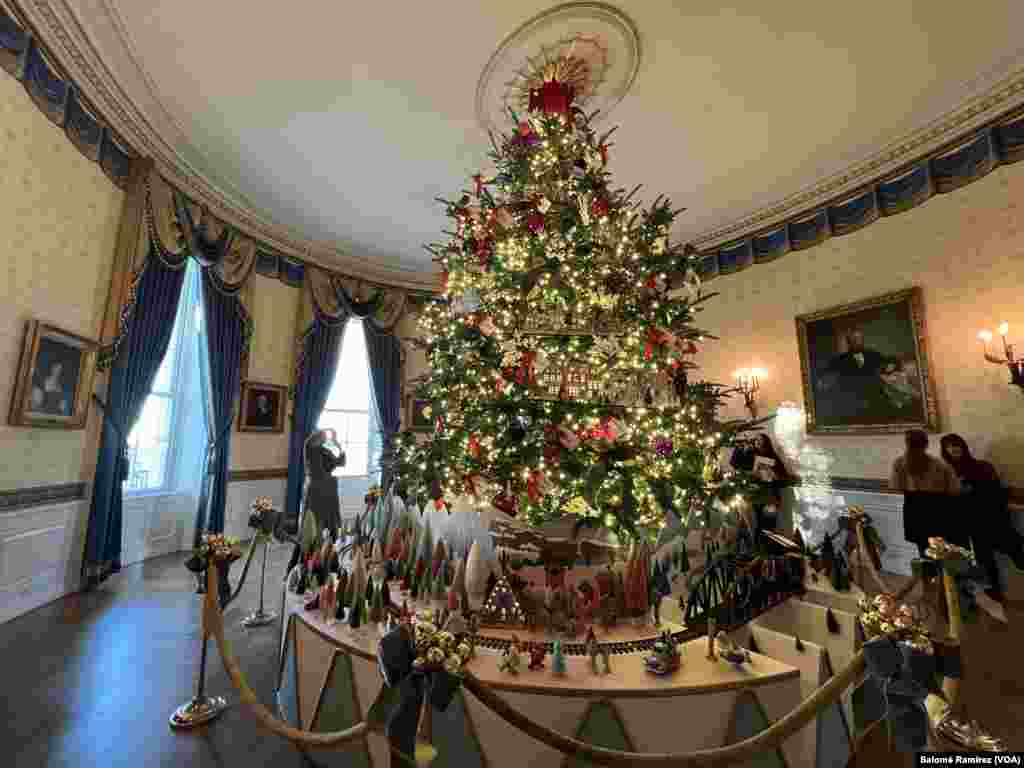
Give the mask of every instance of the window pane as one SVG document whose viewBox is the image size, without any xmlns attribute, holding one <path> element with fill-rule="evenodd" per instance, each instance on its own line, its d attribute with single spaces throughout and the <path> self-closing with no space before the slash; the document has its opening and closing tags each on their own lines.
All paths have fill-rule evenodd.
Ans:
<svg viewBox="0 0 1024 768">
<path fill-rule="evenodd" d="M 369 385 L 369 372 L 367 363 L 364 332 L 361 323 L 357 321 L 349 321 L 342 344 L 342 349 L 333 385 L 328 397 L 326 408 L 333 409 L 366 411 L 368 407 L 370 394 Z"/>
<path fill-rule="evenodd" d="M 152 386 L 151 391 L 170 395 L 172 387 L 172 380 L 175 369 L 177 357 L 177 328 L 174 335 L 155 378 Z"/>
<path fill-rule="evenodd" d="M 367 460 L 368 456 L 366 443 L 360 444 L 349 444 L 345 446 L 346 458 L 346 466 L 337 474 L 348 476 L 362 476 L 367 474 Z"/>
</svg>

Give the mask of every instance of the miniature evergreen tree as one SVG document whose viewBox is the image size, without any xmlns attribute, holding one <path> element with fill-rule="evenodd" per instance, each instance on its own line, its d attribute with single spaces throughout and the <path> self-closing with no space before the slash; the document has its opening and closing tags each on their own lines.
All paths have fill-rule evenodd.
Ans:
<svg viewBox="0 0 1024 768">
<path fill-rule="evenodd" d="M 362 622 L 362 611 L 365 604 L 364 592 L 360 589 L 357 583 L 352 590 L 352 600 L 349 606 L 348 616 L 347 616 L 350 629 L 358 629 Z"/>
<path fill-rule="evenodd" d="M 369 619 L 369 623 L 380 623 L 383 619 L 384 608 L 383 605 L 383 597 L 382 593 L 386 585 L 382 583 L 380 587 L 373 590 Z"/>
<path fill-rule="evenodd" d="M 552 673 L 556 675 L 565 675 L 567 670 L 566 661 L 563 650 L 561 640 L 555 639 L 553 643 L 551 666 Z"/>
</svg>

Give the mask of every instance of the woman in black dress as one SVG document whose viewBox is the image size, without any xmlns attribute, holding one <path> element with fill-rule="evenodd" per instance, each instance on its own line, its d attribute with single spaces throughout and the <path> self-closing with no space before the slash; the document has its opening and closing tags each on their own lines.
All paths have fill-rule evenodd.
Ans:
<svg viewBox="0 0 1024 768">
<path fill-rule="evenodd" d="M 957 433 L 943 436 L 940 443 L 942 457 L 956 473 L 960 481 L 965 502 L 962 509 L 978 563 L 987 572 L 991 585 L 986 594 L 1000 601 L 1003 597 L 998 568 L 994 555 L 996 549 L 1010 556 L 1017 568 L 1024 571 L 1024 537 L 1013 527 L 1008 506 L 1008 494 L 992 464 L 973 457 L 965 441 Z"/>
<path fill-rule="evenodd" d="M 755 516 L 756 534 L 763 530 L 776 530 L 778 523 L 778 516 L 783 504 L 782 490 L 789 482 L 791 477 L 784 463 L 777 453 L 769 436 L 764 433 L 759 433 L 749 442 L 737 448 L 733 455 L 731 463 L 734 468 L 754 472 L 762 484 L 762 489 L 751 501 Z"/>
</svg>

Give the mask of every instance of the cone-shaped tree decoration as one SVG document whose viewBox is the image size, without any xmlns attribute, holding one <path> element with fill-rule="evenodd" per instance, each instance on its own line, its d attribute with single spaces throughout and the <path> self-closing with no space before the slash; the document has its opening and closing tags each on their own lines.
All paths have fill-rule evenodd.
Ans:
<svg viewBox="0 0 1024 768">
<path fill-rule="evenodd" d="M 826 613 L 826 623 L 828 631 L 833 634 L 840 634 L 840 626 L 831 608 L 827 608 Z"/>
<path fill-rule="evenodd" d="M 361 586 L 357 583 L 353 585 L 353 595 L 351 604 L 349 605 L 348 620 L 348 624 L 351 629 L 358 629 L 361 625 L 363 607 L 365 603 L 363 590 L 357 587 Z"/>
<path fill-rule="evenodd" d="M 362 599 L 365 595 L 366 587 L 368 579 L 365 563 L 365 557 L 361 551 L 357 551 L 354 560 L 350 580 L 353 581 L 353 589 Z"/>
<path fill-rule="evenodd" d="M 471 546 L 465 567 L 465 586 L 472 610 L 478 609 L 485 598 L 488 578 L 490 574 L 490 570 L 484 561 L 478 542 L 474 541 Z"/>
<path fill-rule="evenodd" d="M 369 619 L 370 623 L 375 624 L 382 621 L 384 612 L 382 591 L 387 586 L 383 583 L 381 587 L 373 590 L 373 599 L 372 597 Z"/>
<path fill-rule="evenodd" d="M 415 601 L 419 598 L 420 584 L 420 579 L 418 579 L 414 573 L 410 578 L 410 598 Z"/>
<path fill-rule="evenodd" d="M 557 639 L 553 642 L 552 658 L 551 661 L 551 670 L 553 675 L 565 675 L 567 670 L 566 662 L 562 646 L 561 640 Z"/>
<path fill-rule="evenodd" d="M 422 576 L 423 571 L 427 569 L 431 563 L 434 550 L 434 545 L 432 533 L 429 523 L 425 520 L 422 534 L 417 548 L 416 559 L 417 576 Z"/>
<path fill-rule="evenodd" d="M 463 559 L 460 557 L 455 560 L 452 577 L 451 589 L 455 594 L 460 606 L 464 598 L 466 580 L 465 577 L 465 564 Z"/>
<path fill-rule="evenodd" d="M 615 608 L 617 616 L 621 617 L 625 617 L 629 616 L 629 607 L 627 604 L 627 598 L 623 573 L 620 571 L 615 573 Z"/>
<path fill-rule="evenodd" d="M 380 540 L 379 538 L 375 538 L 373 544 L 371 558 L 371 562 L 376 563 L 383 562 L 384 558 Z"/>
<path fill-rule="evenodd" d="M 341 569 L 336 577 L 338 581 L 336 591 L 338 598 L 338 602 L 343 607 L 347 606 L 349 598 L 348 589 L 349 574 L 343 569 Z"/>
<path fill-rule="evenodd" d="M 388 560 L 400 560 L 402 550 L 403 536 L 401 528 L 396 527 L 391 531 L 389 545 L 385 554 Z"/>
<path fill-rule="evenodd" d="M 795 649 L 799 652 L 803 652 L 806 648 L 798 636 L 795 636 Z"/>
<path fill-rule="evenodd" d="M 439 568 L 436 576 L 434 580 L 432 596 L 436 604 L 445 605 L 447 601 L 447 597 L 443 569 Z"/>
<path fill-rule="evenodd" d="M 447 594 L 446 606 L 449 612 L 454 613 L 459 611 L 459 598 L 458 593 L 455 587 L 448 587 Z"/>
<path fill-rule="evenodd" d="M 385 607 L 389 607 L 393 606 L 390 589 L 388 582 L 384 581 L 381 585 L 381 595 L 382 605 Z"/>
<path fill-rule="evenodd" d="M 432 557 L 432 575 L 436 577 L 440 573 L 443 579 L 443 568 L 446 558 L 445 548 L 443 542 L 439 539 L 436 544 Z"/>
</svg>

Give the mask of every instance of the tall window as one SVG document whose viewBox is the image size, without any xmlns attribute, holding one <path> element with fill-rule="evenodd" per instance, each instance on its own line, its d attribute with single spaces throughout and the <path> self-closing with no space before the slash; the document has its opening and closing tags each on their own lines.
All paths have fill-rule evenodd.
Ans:
<svg viewBox="0 0 1024 768">
<path fill-rule="evenodd" d="M 375 471 L 375 452 L 370 448 L 376 441 L 371 438 L 376 428 L 371 400 L 370 379 L 363 328 L 359 320 L 350 320 L 347 326 L 342 343 L 342 350 L 332 387 L 318 423 L 318 429 L 331 428 L 335 430 L 338 442 L 346 454 L 346 466 L 336 471 L 337 475 L 355 477 L 368 475 Z"/>
<path fill-rule="evenodd" d="M 190 259 L 169 345 L 138 420 L 131 431 L 128 439 L 129 469 L 124 488 L 125 492 L 153 492 L 168 491 L 173 487 L 175 456 L 182 446 L 176 445 L 175 436 L 181 432 L 173 427 L 178 422 L 182 405 L 188 401 L 187 389 L 195 367 L 198 344 L 196 342 L 201 314 L 199 272 L 197 265 Z"/>
</svg>

